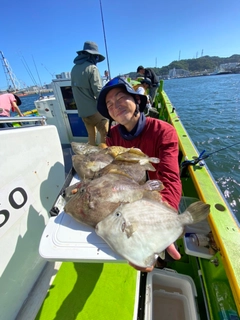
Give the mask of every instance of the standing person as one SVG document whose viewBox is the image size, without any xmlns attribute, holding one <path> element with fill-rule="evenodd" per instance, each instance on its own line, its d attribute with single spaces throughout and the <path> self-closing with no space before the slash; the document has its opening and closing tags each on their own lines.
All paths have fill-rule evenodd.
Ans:
<svg viewBox="0 0 240 320">
<path fill-rule="evenodd" d="M 88 143 L 91 145 L 96 145 L 96 128 L 99 132 L 101 137 L 101 142 L 105 143 L 106 139 L 108 120 L 101 115 L 97 110 L 97 99 L 101 90 L 102 86 L 102 82 L 100 74 L 96 64 L 103 61 L 106 58 L 98 52 L 98 47 L 96 43 L 90 41 L 86 41 L 83 46 L 83 50 L 77 51 L 77 56 L 74 60 L 74 66 L 71 72 L 71 83 L 73 95 L 77 106 L 78 112 L 79 117 L 81 117 L 88 133 Z"/>
<path fill-rule="evenodd" d="M 19 97 L 17 95 L 10 93 L 0 94 L 0 117 L 10 117 L 10 111 L 19 113 L 18 114 L 18 115 L 23 117 L 23 115 L 19 108 L 20 104 L 21 106 L 21 101 Z M 13 126 L 11 123 L 0 123 L 0 128 L 10 127 L 14 127 Z"/>
<path fill-rule="evenodd" d="M 116 77 L 108 82 L 100 93 L 98 100 L 97 109 L 102 115 L 110 120 L 108 135 L 106 142 L 108 146 L 122 146 L 128 148 L 134 147 L 140 149 L 150 157 L 157 157 L 161 160 L 159 164 L 154 164 L 156 171 L 148 173 L 150 179 L 158 179 L 163 182 L 164 188 L 161 192 L 163 200 L 168 202 L 177 212 L 181 196 L 181 184 L 179 172 L 178 157 L 178 138 L 175 129 L 168 123 L 155 118 L 145 117 L 143 112 L 146 105 L 147 97 L 136 92 L 129 83 L 120 77 Z M 180 259 L 180 255 L 173 244 L 167 248 L 167 252 L 175 259 Z M 116 121 L 118 124 L 110 129 L 111 121 Z M 151 271 L 154 266 L 152 268 L 142 269 L 137 269 L 143 271 Z"/>
<path fill-rule="evenodd" d="M 152 84 L 152 85 L 149 90 L 149 94 L 151 97 L 152 101 L 154 101 L 154 100 L 158 86 L 159 86 L 159 81 L 157 76 L 153 70 L 149 68 L 144 68 L 143 66 L 139 66 L 137 69 L 137 73 L 138 73 L 143 76 L 145 77 L 143 78 L 149 78 L 151 80 Z"/>
<path fill-rule="evenodd" d="M 109 80 L 110 80 L 109 75 L 109 74 L 108 70 L 105 70 L 104 73 L 103 81 L 103 85 L 104 87 Z"/>
</svg>

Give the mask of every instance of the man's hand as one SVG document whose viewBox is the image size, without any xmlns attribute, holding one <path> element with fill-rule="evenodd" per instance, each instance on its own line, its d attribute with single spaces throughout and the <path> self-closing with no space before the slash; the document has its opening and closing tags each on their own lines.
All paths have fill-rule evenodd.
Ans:
<svg viewBox="0 0 240 320">
<path fill-rule="evenodd" d="M 166 248 L 168 249 L 166 249 L 169 254 L 173 259 L 178 260 L 182 257 L 181 256 L 179 252 L 177 250 L 174 244 L 172 244 L 168 247 Z"/>
</svg>

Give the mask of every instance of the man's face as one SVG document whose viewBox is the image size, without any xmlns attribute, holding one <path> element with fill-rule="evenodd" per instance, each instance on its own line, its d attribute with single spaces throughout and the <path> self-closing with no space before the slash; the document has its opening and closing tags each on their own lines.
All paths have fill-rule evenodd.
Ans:
<svg viewBox="0 0 240 320">
<path fill-rule="evenodd" d="M 113 88 L 106 96 L 106 103 L 109 114 L 113 120 L 123 125 L 127 124 L 133 117 L 136 109 L 136 104 L 134 98 L 122 88 Z"/>
<path fill-rule="evenodd" d="M 138 73 L 144 75 L 144 69 L 140 69 Z"/>
</svg>

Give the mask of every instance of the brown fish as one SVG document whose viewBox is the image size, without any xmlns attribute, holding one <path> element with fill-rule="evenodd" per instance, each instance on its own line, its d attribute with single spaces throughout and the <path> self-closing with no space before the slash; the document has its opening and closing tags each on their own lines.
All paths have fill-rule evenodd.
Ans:
<svg viewBox="0 0 240 320">
<path fill-rule="evenodd" d="M 97 153 L 101 151 L 105 148 L 107 148 L 107 145 L 103 143 L 102 143 L 98 146 L 93 146 L 86 143 L 71 142 L 71 146 L 73 151 L 76 155 L 81 155 L 86 154 Z"/>
<path fill-rule="evenodd" d="M 109 173 L 101 177 L 87 182 L 82 182 L 77 192 L 67 203 L 64 208 L 65 212 L 69 214 L 82 223 L 95 227 L 97 223 L 103 219 L 116 209 L 121 203 L 129 203 L 142 198 L 143 197 L 161 201 L 161 197 L 159 191 L 163 189 L 162 183 L 158 180 L 149 180 L 144 185 L 140 185 L 135 181 L 128 177 L 127 175 Z"/>
<path fill-rule="evenodd" d="M 150 162 L 155 163 L 159 163 L 160 161 L 160 159 L 155 157 L 148 157 L 146 154 L 142 153 L 140 149 L 136 149 L 140 151 L 141 152 L 136 152 L 131 149 L 129 151 L 124 153 L 119 154 L 114 158 L 117 160 L 125 161 L 138 162 L 142 165 Z"/>
<path fill-rule="evenodd" d="M 147 180 L 147 176 L 146 171 L 156 171 L 156 170 L 151 163 L 147 162 L 147 163 L 142 165 L 138 162 L 132 162 L 121 160 L 113 160 L 112 162 L 103 168 L 98 171 L 96 171 L 93 177 L 93 179 L 98 178 L 110 172 L 121 172 L 125 173 L 129 176 L 134 180 L 140 184 L 144 184 Z"/>
<path fill-rule="evenodd" d="M 109 154 L 99 152 L 97 153 L 84 154 L 80 155 L 80 154 L 72 156 L 72 160 L 73 166 L 78 175 L 80 179 L 92 179 L 94 176 L 95 172 L 103 168 L 112 162 L 114 158 Z"/>
</svg>

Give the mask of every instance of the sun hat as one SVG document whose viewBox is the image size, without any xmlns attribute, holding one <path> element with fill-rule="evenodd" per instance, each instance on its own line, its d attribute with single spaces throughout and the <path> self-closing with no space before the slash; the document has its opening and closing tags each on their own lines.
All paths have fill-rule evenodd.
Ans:
<svg viewBox="0 0 240 320">
<path fill-rule="evenodd" d="M 104 56 L 100 54 L 98 50 L 98 46 L 95 42 L 87 41 L 84 43 L 83 50 L 77 51 L 77 54 L 87 52 L 93 55 L 98 55 L 99 57 L 98 63 L 99 62 L 100 62 L 104 60 L 105 58 Z"/>
<path fill-rule="evenodd" d="M 106 84 L 102 89 L 99 95 L 97 103 L 97 108 L 100 113 L 106 118 L 111 120 L 111 118 L 108 112 L 107 106 L 106 103 L 106 96 L 110 90 L 111 90 L 118 87 L 122 87 L 126 89 L 126 91 L 132 95 L 138 95 L 141 101 L 139 105 L 139 112 L 143 112 L 146 106 L 147 101 L 147 97 L 144 95 L 137 93 L 129 83 L 122 77 L 115 77 Z"/>
<path fill-rule="evenodd" d="M 22 103 L 21 100 L 17 95 L 13 94 L 16 100 L 17 107 L 18 105 L 19 107 Z"/>
</svg>

